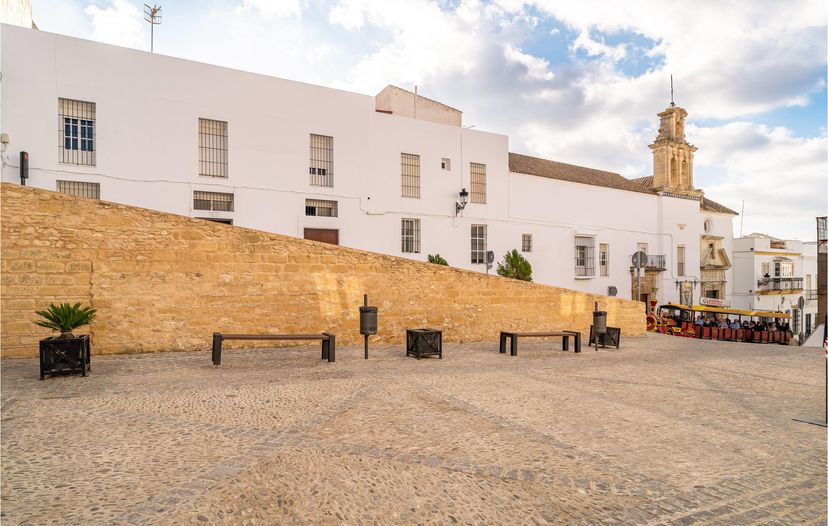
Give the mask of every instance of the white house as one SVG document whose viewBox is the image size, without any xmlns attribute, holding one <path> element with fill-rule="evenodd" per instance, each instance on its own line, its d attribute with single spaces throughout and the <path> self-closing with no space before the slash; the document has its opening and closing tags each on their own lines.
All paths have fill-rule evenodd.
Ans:
<svg viewBox="0 0 828 526">
<path fill-rule="evenodd" d="M 652 148 L 654 176 L 631 180 L 618 174 L 510 153 L 507 136 L 463 127 L 460 110 L 393 86 L 372 97 L 2 24 L 0 30 L 2 181 L 21 182 L 21 151 L 27 155 L 28 171 L 24 183 L 32 186 L 421 260 L 439 252 L 452 266 L 486 272 L 486 253 L 491 250 L 499 261 L 508 250 L 517 249 L 532 263 L 534 281 L 592 292 L 661 301 L 696 302 L 702 296 L 727 300 L 730 295 L 733 211 L 710 200 L 693 186 L 693 148 L 684 137 L 685 110 L 672 105 L 660 114 L 661 128 Z M 640 250 L 650 256 L 639 289 L 631 268 L 631 255 Z"/>
<path fill-rule="evenodd" d="M 817 296 L 817 264 L 816 243 L 804 243 L 798 240 L 783 240 L 764 234 L 756 233 L 733 240 L 734 268 L 734 282 L 733 301 L 735 307 L 751 310 L 766 310 L 786 312 L 792 316 L 791 325 L 794 334 L 807 336 L 816 328 Z"/>
</svg>

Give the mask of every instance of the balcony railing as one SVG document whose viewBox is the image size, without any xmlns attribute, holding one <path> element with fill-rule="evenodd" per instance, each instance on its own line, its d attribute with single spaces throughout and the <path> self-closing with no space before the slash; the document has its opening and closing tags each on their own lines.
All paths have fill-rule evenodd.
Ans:
<svg viewBox="0 0 828 526">
<path fill-rule="evenodd" d="M 806 289 L 804 295 L 806 300 L 817 300 L 818 298 L 818 293 L 817 289 Z"/>
<path fill-rule="evenodd" d="M 757 281 L 757 292 L 780 291 L 793 291 L 802 290 L 803 286 L 803 278 L 779 277 L 773 277 L 769 278 L 763 278 Z"/>
<path fill-rule="evenodd" d="M 666 255 L 651 255 L 647 254 L 647 263 L 645 269 L 652 271 L 662 271 L 666 270 Z"/>
</svg>

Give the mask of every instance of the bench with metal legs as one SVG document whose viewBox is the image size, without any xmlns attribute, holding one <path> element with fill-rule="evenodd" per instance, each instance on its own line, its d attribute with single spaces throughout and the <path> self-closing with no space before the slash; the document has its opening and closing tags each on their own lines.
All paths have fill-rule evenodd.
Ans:
<svg viewBox="0 0 828 526">
<path fill-rule="evenodd" d="M 506 340 L 510 338 L 510 356 L 517 356 L 518 350 L 518 337 L 563 337 L 562 347 L 564 351 L 569 350 L 569 338 L 574 337 L 574 353 L 581 353 L 581 332 L 573 331 L 537 332 L 508 332 L 502 331 L 500 334 L 500 342 L 499 353 L 506 353 Z"/>
<path fill-rule="evenodd" d="M 228 340 L 321 340 L 321 353 L 322 359 L 326 359 L 330 362 L 335 362 L 335 335 L 328 333 L 296 334 L 223 334 L 218 332 L 213 334 L 212 361 L 215 366 L 221 365 L 222 345 L 223 341 Z"/>
</svg>

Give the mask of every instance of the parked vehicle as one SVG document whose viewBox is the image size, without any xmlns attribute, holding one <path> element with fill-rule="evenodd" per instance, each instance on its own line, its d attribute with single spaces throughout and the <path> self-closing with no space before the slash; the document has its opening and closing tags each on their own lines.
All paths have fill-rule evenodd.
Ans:
<svg viewBox="0 0 828 526">
<path fill-rule="evenodd" d="M 707 339 L 759 343 L 768 343 L 789 344 L 792 336 L 788 321 L 792 316 L 783 312 L 742 310 L 704 305 L 683 305 L 670 303 L 658 307 L 655 312 L 647 316 L 647 327 L 649 331 L 678 336 Z"/>
</svg>

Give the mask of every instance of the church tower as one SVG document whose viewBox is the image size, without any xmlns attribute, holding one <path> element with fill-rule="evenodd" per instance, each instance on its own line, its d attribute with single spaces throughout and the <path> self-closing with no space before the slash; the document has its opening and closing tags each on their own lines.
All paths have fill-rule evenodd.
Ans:
<svg viewBox="0 0 828 526">
<path fill-rule="evenodd" d="M 687 113 L 683 108 L 677 107 L 671 102 L 670 107 L 658 114 L 661 120 L 657 138 L 649 147 L 653 154 L 653 189 L 658 191 L 697 197 L 703 194 L 700 190 L 693 189 L 693 156 L 697 148 L 686 141 L 684 132 L 685 120 Z"/>
</svg>

